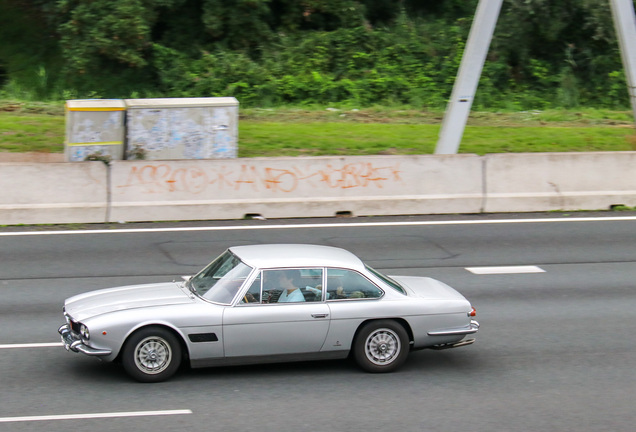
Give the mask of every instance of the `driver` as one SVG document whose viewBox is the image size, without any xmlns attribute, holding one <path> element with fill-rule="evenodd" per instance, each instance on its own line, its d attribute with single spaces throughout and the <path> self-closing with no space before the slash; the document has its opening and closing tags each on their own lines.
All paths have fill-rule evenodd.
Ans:
<svg viewBox="0 0 636 432">
<path fill-rule="evenodd" d="M 301 275 L 299 270 L 295 269 L 278 271 L 278 286 L 283 290 L 277 302 L 304 302 L 305 298 L 298 286 L 301 280 Z"/>
</svg>

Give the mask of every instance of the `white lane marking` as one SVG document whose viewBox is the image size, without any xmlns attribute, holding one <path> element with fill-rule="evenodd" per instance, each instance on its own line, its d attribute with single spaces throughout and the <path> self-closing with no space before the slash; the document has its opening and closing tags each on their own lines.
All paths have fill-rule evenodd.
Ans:
<svg viewBox="0 0 636 432">
<path fill-rule="evenodd" d="M 598 222 L 621 221 L 636 221 L 636 216 L 626 216 L 624 217 L 560 218 L 530 219 L 477 220 L 441 221 L 418 221 L 384 222 L 331 223 L 311 224 L 265 225 L 227 226 L 148 228 L 123 229 L 79 230 L 55 231 L 0 232 L 0 237 L 21 236 L 51 235 L 111 234 L 145 233 L 164 232 L 217 231 L 250 230 L 289 229 L 323 228 L 372 227 L 413 226 L 458 225 L 512 224 L 517 223 L 549 223 L 572 222 Z"/>
<path fill-rule="evenodd" d="M 76 414 L 56 415 L 34 416 L 12 417 L 0 417 L 0 423 L 39 421 L 61 420 L 84 419 L 106 418 L 129 417 L 156 416 L 192 414 L 192 411 L 188 409 L 182 409 L 180 410 L 148 411 L 124 412 L 100 413 Z"/>
<path fill-rule="evenodd" d="M 465 269 L 474 274 L 482 275 L 499 274 L 515 274 L 538 273 L 542 273 L 546 271 L 537 266 L 499 266 L 497 267 L 468 267 Z"/>
<path fill-rule="evenodd" d="M 0 349 L 26 348 L 31 348 L 54 347 L 60 347 L 64 345 L 60 342 L 55 342 L 53 343 L 37 343 L 15 344 L 0 344 Z"/>
</svg>

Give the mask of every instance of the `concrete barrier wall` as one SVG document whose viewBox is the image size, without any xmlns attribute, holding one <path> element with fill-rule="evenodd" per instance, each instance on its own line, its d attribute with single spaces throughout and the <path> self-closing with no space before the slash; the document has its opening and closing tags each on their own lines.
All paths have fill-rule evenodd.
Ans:
<svg viewBox="0 0 636 432">
<path fill-rule="evenodd" d="M 87 223 L 95 222 L 236 219 L 249 214 L 258 214 L 268 218 L 297 217 L 329 217 L 345 211 L 354 215 L 387 215 L 541 211 L 554 210 L 602 210 L 614 205 L 636 206 L 636 152 L 611 152 L 607 153 L 565 153 L 473 155 L 378 156 L 285 158 L 259 158 L 220 160 L 115 161 L 108 167 L 100 162 L 60 163 L 0 163 L 0 224 Z"/>
<path fill-rule="evenodd" d="M 76 164 L 56 163 L 0 163 L 0 225 L 22 224 L 77 223 L 105 222 L 107 211 L 108 175 L 106 166 L 100 162 L 84 162 Z"/>
<path fill-rule="evenodd" d="M 485 212 L 520 212 L 562 210 L 606 210 L 615 205 L 636 206 L 636 152 L 596 152 L 594 153 L 565 153 L 495 154 L 485 156 Z"/>
<path fill-rule="evenodd" d="M 242 218 L 247 214 L 258 214 L 268 218 L 333 216 L 340 212 L 349 212 L 353 215 L 382 215 L 480 212 L 482 204 L 482 165 L 477 155 L 455 155 L 451 156 L 385 156 L 285 158 L 257 158 L 228 160 L 154 161 L 117 161 L 112 164 L 112 197 L 110 217 L 113 221 L 226 219 Z"/>
</svg>

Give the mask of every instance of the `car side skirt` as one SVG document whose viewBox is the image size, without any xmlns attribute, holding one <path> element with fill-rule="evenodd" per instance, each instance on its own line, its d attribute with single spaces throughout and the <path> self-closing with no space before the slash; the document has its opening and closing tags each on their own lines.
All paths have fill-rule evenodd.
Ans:
<svg viewBox="0 0 636 432">
<path fill-rule="evenodd" d="M 258 356 L 225 357 L 221 358 L 191 359 L 190 364 L 192 368 L 212 367 L 223 366 L 248 365 L 255 364 L 278 363 L 306 361 L 337 359 L 342 359 L 348 357 L 350 351 L 326 351 L 328 352 L 310 353 L 303 353 L 276 355 Z"/>
</svg>

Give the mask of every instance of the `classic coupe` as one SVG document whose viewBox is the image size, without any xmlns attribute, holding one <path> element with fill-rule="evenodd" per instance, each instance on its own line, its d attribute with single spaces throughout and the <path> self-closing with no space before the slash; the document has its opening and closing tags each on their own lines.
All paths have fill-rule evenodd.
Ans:
<svg viewBox="0 0 636 432">
<path fill-rule="evenodd" d="M 66 350 L 120 363 L 131 377 L 141 382 L 157 382 L 169 379 L 184 363 L 194 368 L 199 367 L 344 358 L 351 356 L 362 369 L 369 372 L 389 372 L 401 367 L 410 351 L 427 348 L 438 349 L 453 348 L 472 344 L 479 325 L 474 319 L 476 311 L 461 294 L 444 283 L 428 277 L 387 276 L 363 263 L 357 256 L 343 249 L 316 245 L 275 244 L 230 247 L 196 275 L 178 281 L 103 289 L 70 297 L 65 302 L 63 312 L 66 322 L 58 330 Z"/>
</svg>

